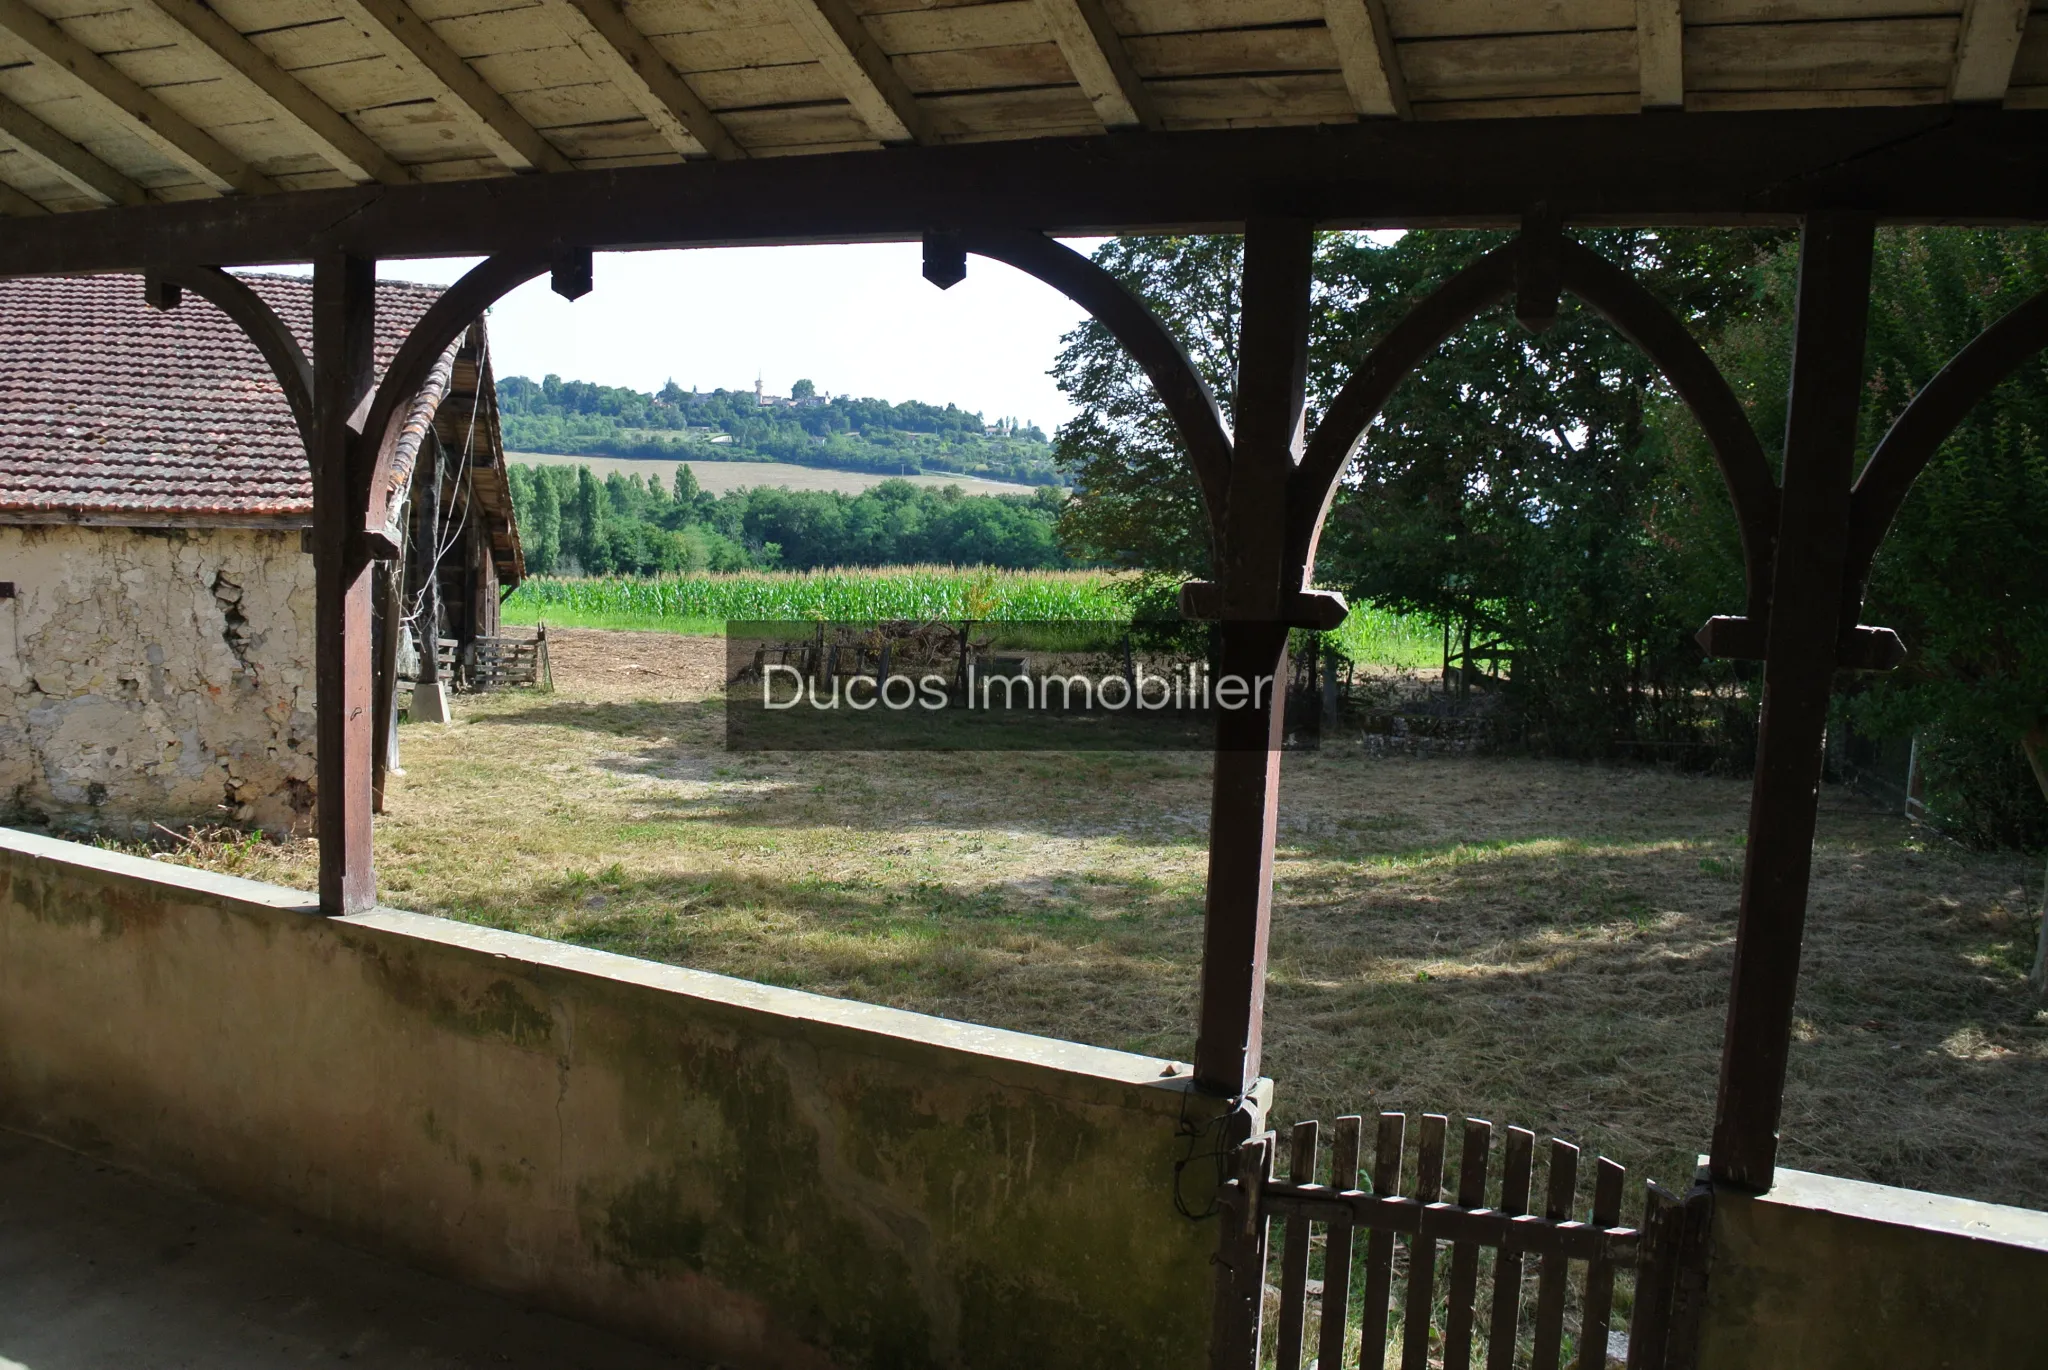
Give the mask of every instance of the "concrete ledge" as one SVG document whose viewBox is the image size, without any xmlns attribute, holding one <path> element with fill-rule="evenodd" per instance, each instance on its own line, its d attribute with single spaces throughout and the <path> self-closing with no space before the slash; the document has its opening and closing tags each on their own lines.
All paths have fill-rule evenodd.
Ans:
<svg viewBox="0 0 2048 1370">
<path fill-rule="evenodd" d="M 1700 1361 L 1702 1370 L 1833 1370 L 2048 1367 L 2048 1331 L 2043 1330 L 2041 1300 L 2048 1287 L 2048 1214 L 1781 1168 L 1772 1191 L 1759 1197 L 1726 1190 L 1716 1195 L 1711 1266 Z"/>
<path fill-rule="evenodd" d="M 760 985 L 393 910 L 322 920 L 302 893 L 0 829 L 0 1121 L 248 1202 L 306 1215 L 347 1240 L 456 1278 L 737 1366 L 1189 1365 L 1206 1359 L 1211 1228 L 1174 1213 L 1172 1169 L 1187 1147 L 1179 1126 L 1211 1116 L 1174 1063 Z"/>
</svg>

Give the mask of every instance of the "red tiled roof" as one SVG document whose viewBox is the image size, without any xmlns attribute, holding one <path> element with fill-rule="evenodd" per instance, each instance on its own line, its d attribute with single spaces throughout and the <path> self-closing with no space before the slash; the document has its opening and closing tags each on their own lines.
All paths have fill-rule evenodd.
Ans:
<svg viewBox="0 0 2048 1370">
<path fill-rule="evenodd" d="M 138 275 L 0 280 L 0 519 L 19 523 L 26 514 L 50 513 L 53 521 L 286 520 L 311 516 L 311 475 L 289 405 L 259 351 L 223 312 L 191 293 L 171 312 L 148 307 Z M 379 281 L 377 295 L 377 364 L 381 375 L 406 333 L 441 293 L 438 287 Z M 311 280 L 277 276 L 244 276 L 311 351 Z"/>
</svg>

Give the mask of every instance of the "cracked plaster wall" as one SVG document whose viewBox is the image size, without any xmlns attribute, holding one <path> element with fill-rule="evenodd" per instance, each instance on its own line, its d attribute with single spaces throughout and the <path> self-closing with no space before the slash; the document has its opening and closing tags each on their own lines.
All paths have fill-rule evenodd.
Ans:
<svg viewBox="0 0 2048 1370">
<path fill-rule="evenodd" d="M 146 831 L 150 823 L 234 822 L 285 832 L 310 826 L 314 779 L 313 568 L 294 530 L 19 527 L 0 527 L 0 580 L 15 583 L 15 597 L 0 601 L 0 820 L 45 822 L 59 827 Z"/>
</svg>

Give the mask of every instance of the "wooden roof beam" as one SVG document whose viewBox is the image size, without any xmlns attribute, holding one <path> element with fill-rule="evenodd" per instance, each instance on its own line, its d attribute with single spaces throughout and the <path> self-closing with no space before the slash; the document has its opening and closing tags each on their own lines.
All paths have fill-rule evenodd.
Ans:
<svg viewBox="0 0 2048 1370">
<path fill-rule="evenodd" d="M 1036 0 L 1047 27 L 1103 125 L 1110 129 L 1139 127 L 1158 131 L 1163 122 L 1101 0 Z"/>
<path fill-rule="evenodd" d="M 2048 111 L 1941 105 L 1735 112 L 1647 118 L 1636 112 L 1540 119 L 1363 120 L 1342 125 L 997 141 L 722 162 L 702 160 L 537 176 L 311 190 L 245 199 L 207 199 L 11 222 L 0 238 L 0 277 L 208 264 L 292 263 L 329 249 L 382 258 L 532 253 L 545 264 L 567 243 L 586 250 L 919 240 L 939 224 L 974 230 L 1024 226 L 1056 235 L 1189 231 L 1241 223 L 1279 205 L 1329 228 L 1512 227 L 1540 200 L 1573 225 L 1782 225 L 1819 210 L 1858 209 L 1891 224 L 1999 225 L 2048 222 Z"/>
<path fill-rule="evenodd" d="M 1637 0 L 1636 7 L 1638 45 L 1640 106 L 1645 109 L 1682 108 L 1685 100 L 1683 57 L 1683 18 L 1680 0 Z"/>
<path fill-rule="evenodd" d="M 729 161 L 747 156 L 716 115 L 622 10 L 617 0 L 541 0 L 568 37 L 605 72 L 614 85 L 635 104 L 673 150 L 684 156 L 706 155 Z"/>
<path fill-rule="evenodd" d="M 879 142 L 934 142 L 929 120 L 887 56 L 846 0 L 786 0 L 787 12 L 793 25 L 806 37 L 813 52 Z"/>
<path fill-rule="evenodd" d="M 60 25 L 19 0 L 0 0 L 0 27 L 32 51 L 40 63 L 64 70 L 118 117 L 123 126 L 140 135 L 170 159 L 193 172 L 210 187 L 221 192 L 259 193 L 279 190 L 278 186 L 69 34 Z"/>
<path fill-rule="evenodd" d="M 314 144 L 320 156 L 354 181 L 405 184 L 415 179 L 410 171 L 285 70 L 202 0 L 131 0 L 139 6 L 152 6 L 172 23 L 199 42 L 242 79 L 257 89 L 271 105 Z"/>
<path fill-rule="evenodd" d="M 106 205 L 140 205 L 150 198 L 142 187 L 11 100 L 0 95 L 0 129 L 20 151 L 89 196 Z"/>
<path fill-rule="evenodd" d="M 0 182 L 0 216 L 19 218 L 40 217 L 47 216 L 50 212 L 44 205 L 4 182 Z"/>
<path fill-rule="evenodd" d="M 1958 37 L 1957 53 L 1949 90 L 1950 99 L 1960 103 L 2001 103 L 2007 94 L 2032 0 L 1965 0 Z"/>
<path fill-rule="evenodd" d="M 333 0 L 338 10 L 395 60 L 410 68 L 423 67 L 442 87 L 458 114 L 466 118 L 499 160 L 516 170 L 559 172 L 575 170 L 573 163 L 552 145 L 402 0 Z"/>
<path fill-rule="evenodd" d="M 1337 51 L 1345 84 L 1360 116 L 1412 118 L 1412 110 L 1383 0 L 1325 0 L 1324 21 Z"/>
</svg>

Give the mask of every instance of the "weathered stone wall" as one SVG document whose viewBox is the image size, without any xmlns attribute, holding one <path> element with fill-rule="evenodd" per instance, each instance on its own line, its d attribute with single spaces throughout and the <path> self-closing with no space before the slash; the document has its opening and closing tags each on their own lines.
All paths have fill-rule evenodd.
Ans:
<svg viewBox="0 0 2048 1370">
<path fill-rule="evenodd" d="M 1716 1195 L 1703 1334 L 1698 1363 L 1702 1370 L 1987 1370 L 1993 1367 L 2048 1367 L 2048 1330 L 2044 1330 L 2042 1300 L 2048 1292 L 2048 1214 L 1779 1168 L 1773 1190 L 1759 1197 L 1726 1190 Z"/>
<path fill-rule="evenodd" d="M 1175 1212 L 1174 1169 L 1209 1110 L 1168 1062 L 841 1001 L 390 910 L 322 920 L 296 892 L 0 829 L 0 1122 L 256 1204 L 286 1209 L 360 1245 L 575 1316 L 638 1333 L 726 1367 L 1182 1369 L 1206 1364 L 1215 1227 Z M 1200 1163 L 1186 1173 L 1191 1205 L 1210 1198 Z"/>
<path fill-rule="evenodd" d="M 144 831 L 149 824 L 236 821 L 280 831 L 308 825 L 313 801 L 313 573 L 296 531 L 0 526 L 0 580 L 16 584 L 15 598 L 0 601 L 0 819 Z"/>
</svg>

